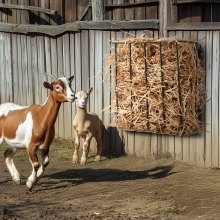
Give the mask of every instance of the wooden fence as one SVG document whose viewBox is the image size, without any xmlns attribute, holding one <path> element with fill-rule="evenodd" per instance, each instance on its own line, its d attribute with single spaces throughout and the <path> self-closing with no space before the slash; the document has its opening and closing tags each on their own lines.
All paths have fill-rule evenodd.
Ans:
<svg viewBox="0 0 220 220">
<path fill-rule="evenodd" d="M 3 3 L 7 4 L 20 5 L 24 5 L 43 8 L 54 10 L 58 13 L 52 15 L 50 14 L 28 10 L 18 10 L 11 8 L 6 9 L 0 7 L 0 22 L 8 23 L 25 24 L 42 24 L 47 25 L 62 24 L 77 21 L 81 21 L 92 20 L 92 15 L 91 0 L 0 0 L 0 4 Z M 107 20 L 137 20 L 154 19 L 158 19 L 159 0 L 105 0 L 105 14 L 104 18 Z"/>
<path fill-rule="evenodd" d="M 220 129 L 219 125 L 220 117 L 220 98 L 219 79 L 220 66 L 219 62 L 220 52 L 220 30 L 202 30 L 192 31 L 181 30 L 177 31 L 171 28 L 168 31 L 169 37 L 175 37 L 186 39 L 193 39 L 198 40 L 202 48 L 204 65 L 206 72 L 207 106 L 203 120 L 204 128 L 201 135 L 181 137 L 174 136 L 122 131 L 110 126 L 111 122 L 111 118 L 108 111 L 101 111 L 111 105 L 111 90 L 108 83 L 103 81 L 103 75 L 106 59 L 106 55 L 110 54 L 114 49 L 110 42 L 111 38 L 132 37 L 136 37 L 144 35 L 151 37 L 158 38 L 158 30 L 107 31 L 97 30 L 82 30 L 81 32 L 73 33 L 68 32 L 56 37 L 51 37 L 44 35 L 30 35 L 0 32 L 0 103 L 11 101 L 23 105 L 29 105 L 33 103 L 44 103 L 48 92 L 42 86 L 44 80 L 52 81 L 42 74 L 44 72 L 50 72 L 60 77 L 64 72 L 67 76 L 74 73 L 75 77 L 73 88 L 76 91 L 83 89 L 87 89 L 93 85 L 94 91 L 91 95 L 89 103 L 89 110 L 97 113 L 103 121 L 109 133 L 105 137 L 105 149 L 112 153 L 120 154 L 124 152 L 129 154 L 133 154 L 146 157 L 152 155 L 158 156 L 163 155 L 170 155 L 176 159 L 190 163 L 199 165 L 214 166 L 220 166 L 220 158 L 219 139 Z M 60 110 L 58 119 L 56 125 L 56 135 L 65 138 L 72 138 L 72 129 L 71 122 L 75 114 L 75 104 L 65 103 Z"/>
</svg>

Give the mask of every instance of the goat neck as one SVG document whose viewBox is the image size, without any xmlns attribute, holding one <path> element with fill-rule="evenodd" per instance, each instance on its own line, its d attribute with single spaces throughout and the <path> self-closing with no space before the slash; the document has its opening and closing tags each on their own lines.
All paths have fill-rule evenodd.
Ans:
<svg viewBox="0 0 220 220">
<path fill-rule="evenodd" d="M 77 109 L 76 115 L 77 113 L 77 117 L 81 119 L 82 120 L 84 120 L 86 118 L 87 114 L 87 108 L 86 107 L 82 108 L 81 109 L 78 105 L 76 109 Z"/>
<path fill-rule="evenodd" d="M 48 119 L 48 123 L 52 125 L 54 125 L 57 118 L 58 113 L 61 105 L 61 103 L 56 101 L 52 94 L 52 92 L 49 92 L 49 94 L 47 100 L 43 106 L 42 110 L 43 116 L 47 118 Z"/>
</svg>

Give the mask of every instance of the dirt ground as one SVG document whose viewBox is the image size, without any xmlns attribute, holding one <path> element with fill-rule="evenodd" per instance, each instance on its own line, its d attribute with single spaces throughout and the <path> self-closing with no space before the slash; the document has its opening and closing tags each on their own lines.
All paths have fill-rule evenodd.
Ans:
<svg viewBox="0 0 220 220">
<path fill-rule="evenodd" d="M 115 157 L 109 158 L 103 157 L 101 162 L 93 162 L 94 158 L 92 154 L 89 159 L 89 163 L 85 166 L 76 165 L 71 162 L 72 152 L 71 143 L 57 140 L 51 147 L 50 152 L 50 163 L 46 171 L 44 176 L 30 193 L 24 184 L 20 186 L 12 182 L 3 159 L 3 153 L 6 147 L 1 145 L 0 151 L 1 155 L 0 160 L 0 219 L 113 219 L 194 219 L 192 220 L 201 219 L 220 219 L 220 169 L 200 168 L 181 163 L 168 159 L 149 159 L 139 158 L 132 156 Z M 22 176 L 23 183 L 31 171 L 31 167 L 25 151 L 18 153 L 15 158 L 15 162 Z"/>
</svg>

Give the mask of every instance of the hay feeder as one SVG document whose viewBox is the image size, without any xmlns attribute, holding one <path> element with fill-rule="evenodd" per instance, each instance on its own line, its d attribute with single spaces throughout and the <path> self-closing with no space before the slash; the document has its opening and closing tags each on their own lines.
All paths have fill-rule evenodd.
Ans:
<svg viewBox="0 0 220 220">
<path fill-rule="evenodd" d="M 191 135 L 200 133 L 201 129 L 201 124 L 199 117 L 203 109 L 205 102 L 204 72 L 199 59 L 197 51 L 197 43 L 192 41 L 182 41 L 175 39 L 160 39 L 158 40 L 146 38 L 114 40 L 112 42 L 115 46 L 115 54 L 109 57 L 113 63 L 112 72 L 113 98 L 112 102 L 113 124 L 118 128 L 127 130 L 156 133 L 175 135 Z"/>
</svg>

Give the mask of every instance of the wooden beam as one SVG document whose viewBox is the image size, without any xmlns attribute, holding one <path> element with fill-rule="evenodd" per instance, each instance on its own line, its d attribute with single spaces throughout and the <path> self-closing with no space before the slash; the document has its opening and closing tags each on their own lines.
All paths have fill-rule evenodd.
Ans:
<svg viewBox="0 0 220 220">
<path fill-rule="evenodd" d="M 172 24 L 167 26 L 167 31 L 207 31 L 216 30 L 220 30 L 220 22 L 203 22 L 201 23 L 180 23 Z"/>
<path fill-rule="evenodd" d="M 174 3 L 175 4 L 189 4 L 194 3 L 192 4 L 197 3 L 220 3 L 220 0 L 175 0 Z"/>
<path fill-rule="evenodd" d="M 35 33 L 48 35 L 51 36 L 55 36 L 63 33 L 69 31 L 78 32 L 79 30 L 79 28 L 76 23 L 69 23 L 62 25 L 53 25 L 55 26 L 47 25 L 39 25 L 17 24 L 0 23 L 0 32 L 14 33 L 27 34 L 31 34 Z"/>
<path fill-rule="evenodd" d="M 158 30 L 159 28 L 159 20 L 157 19 L 153 19 L 151 20 L 139 20 L 123 21 L 119 21 L 115 20 L 109 21 L 108 20 L 97 22 L 90 21 L 86 21 L 76 22 L 78 25 L 80 29 L 85 29 L 92 30 L 90 29 L 97 30 L 144 30 L 149 29 Z"/>
<path fill-rule="evenodd" d="M 35 33 L 48 35 L 51 36 L 55 36 L 61 34 L 65 32 L 78 32 L 81 30 L 150 30 L 148 29 L 154 30 L 158 30 L 159 28 L 159 20 L 155 19 L 156 20 L 146 20 L 124 21 L 104 21 L 100 22 L 86 21 L 79 21 L 71 23 L 67 23 L 62 25 L 29 25 L 19 24 L 21 25 L 16 24 L 0 23 L 0 32 L 15 33 L 27 34 L 31 34 Z"/>
<path fill-rule="evenodd" d="M 10 9 L 25 10 L 38 12 L 42 12 L 42 13 L 54 15 L 57 14 L 57 11 L 49 9 L 38 7 L 30 6 L 26 5 L 22 5 L 8 4 L 0 3 L 0 8 Z"/>
<path fill-rule="evenodd" d="M 92 20 L 95 21 L 103 21 L 104 19 L 104 1 L 102 0 L 92 0 Z"/>
<path fill-rule="evenodd" d="M 149 0 L 146 2 L 139 2 L 133 3 L 117 4 L 111 4 L 105 5 L 106 10 L 111 10 L 117 8 L 124 8 L 135 7 L 148 5 L 157 4 L 159 3 L 159 0 Z"/>
</svg>

